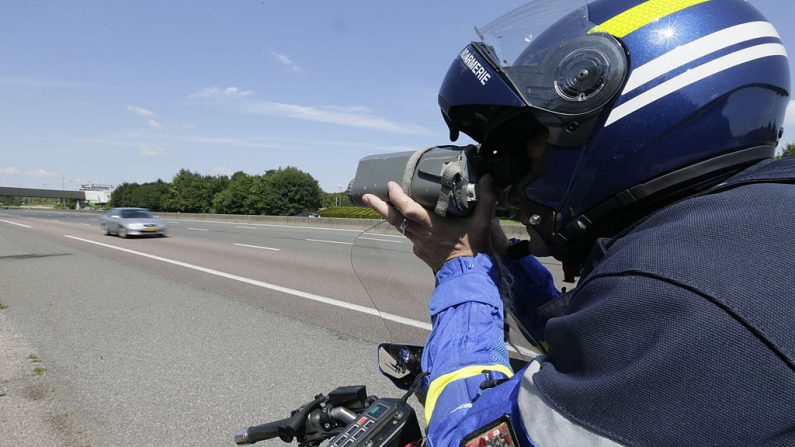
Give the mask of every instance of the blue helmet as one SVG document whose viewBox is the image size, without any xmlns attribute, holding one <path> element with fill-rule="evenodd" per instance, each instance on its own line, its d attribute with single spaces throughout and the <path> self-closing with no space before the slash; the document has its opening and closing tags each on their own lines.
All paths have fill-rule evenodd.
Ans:
<svg viewBox="0 0 795 447">
<path fill-rule="evenodd" d="M 778 33 L 754 7 L 742 0 L 535 0 L 477 30 L 481 40 L 466 47 L 451 65 L 439 93 L 439 102 L 454 141 L 462 131 L 480 143 L 498 184 L 522 187 L 532 216 L 531 223 L 551 254 L 563 260 L 581 260 L 596 237 L 614 235 L 633 221 L 670 202 L 702 190 L 763 159 L 771 158 L 782 134 L 790 87 L 788 57 Z M 545 131 L 549 137 L 542 158 L 533 163 L 522 157 L 525 141 Z"/>
</svg>

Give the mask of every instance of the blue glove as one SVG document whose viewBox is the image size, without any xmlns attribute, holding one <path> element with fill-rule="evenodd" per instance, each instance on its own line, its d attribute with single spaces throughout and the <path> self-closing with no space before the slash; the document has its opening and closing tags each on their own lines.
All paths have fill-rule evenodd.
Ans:
<svg viewBox="0 0 795 447">
<path fill-rule="evenodd" d="M 527 331 L 539 342 L 543 340 L 546 321 L 539 316 L 538 308 L 562 294 L 556 287 L 551 274 L 533 255 L 528 255 L 518 259 L 505 258 L 503 261 L 506 267 L 513 277 L 509 300 L 514 316 L 522 323 Z"/>
</svg>

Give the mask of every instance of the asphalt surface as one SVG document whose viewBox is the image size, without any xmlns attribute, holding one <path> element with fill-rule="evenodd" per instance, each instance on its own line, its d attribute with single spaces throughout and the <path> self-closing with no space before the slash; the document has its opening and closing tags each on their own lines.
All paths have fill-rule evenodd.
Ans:
<svg viewBox="0 0 795 447">
<path fill-rule="evenodd" d="M 240 427 L 286 417 L 290 411 L 319 393 L 340 385 L 367 384 L 370 394 L 397 395 L 397 391 L 378 373 L 374 360 L 377 341 L 424 342 L 428 330 L 427 298 L 434 284 L 430 270 L 412 256 L 410 243 L 402 237 L 362 231 L 200 221 L 171 221 L 167 238 L 123 239 L 101 235 L 97 214 L 0 209 L 0 300 L 8 307 L 2 311 L 6 320 L 42 360 L 62 414 L 69 414 L 72 435 L 78 431 L 89 445 L 232 445 L 231 436 Z M 549 265 L 559 279 L 559 266 Z"/>
</svg>

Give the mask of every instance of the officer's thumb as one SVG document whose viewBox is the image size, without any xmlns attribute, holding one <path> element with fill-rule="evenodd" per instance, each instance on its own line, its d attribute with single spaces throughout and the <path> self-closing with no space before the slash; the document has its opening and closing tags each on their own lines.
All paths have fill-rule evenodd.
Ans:
<svg viewBox="0 0 795 447">
<path fill-rule="evenodd" d="M 492 176 L 487 174 L 482 176 L 478 183 L 478 190 L 477 205 L 474 214 L 475 219 L 479 222 L 489 223 L 494 214 L 496 198 Z"/>
</svg>

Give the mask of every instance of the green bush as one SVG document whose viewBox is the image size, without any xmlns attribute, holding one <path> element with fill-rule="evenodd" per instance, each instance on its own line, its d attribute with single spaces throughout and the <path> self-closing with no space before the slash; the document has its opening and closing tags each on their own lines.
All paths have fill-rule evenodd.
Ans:
<svg viewBox="0 0 795 447">
<path fill-rule="evenodd" d="M 371 219 L 381 219 L 381 216 L 371 209 L 370 208 L 348 207 L 333 207 L 324 209 L 318 211 L 318 213 L 321 217 L 338 218 L 348 218 Z"/>
</svg>

